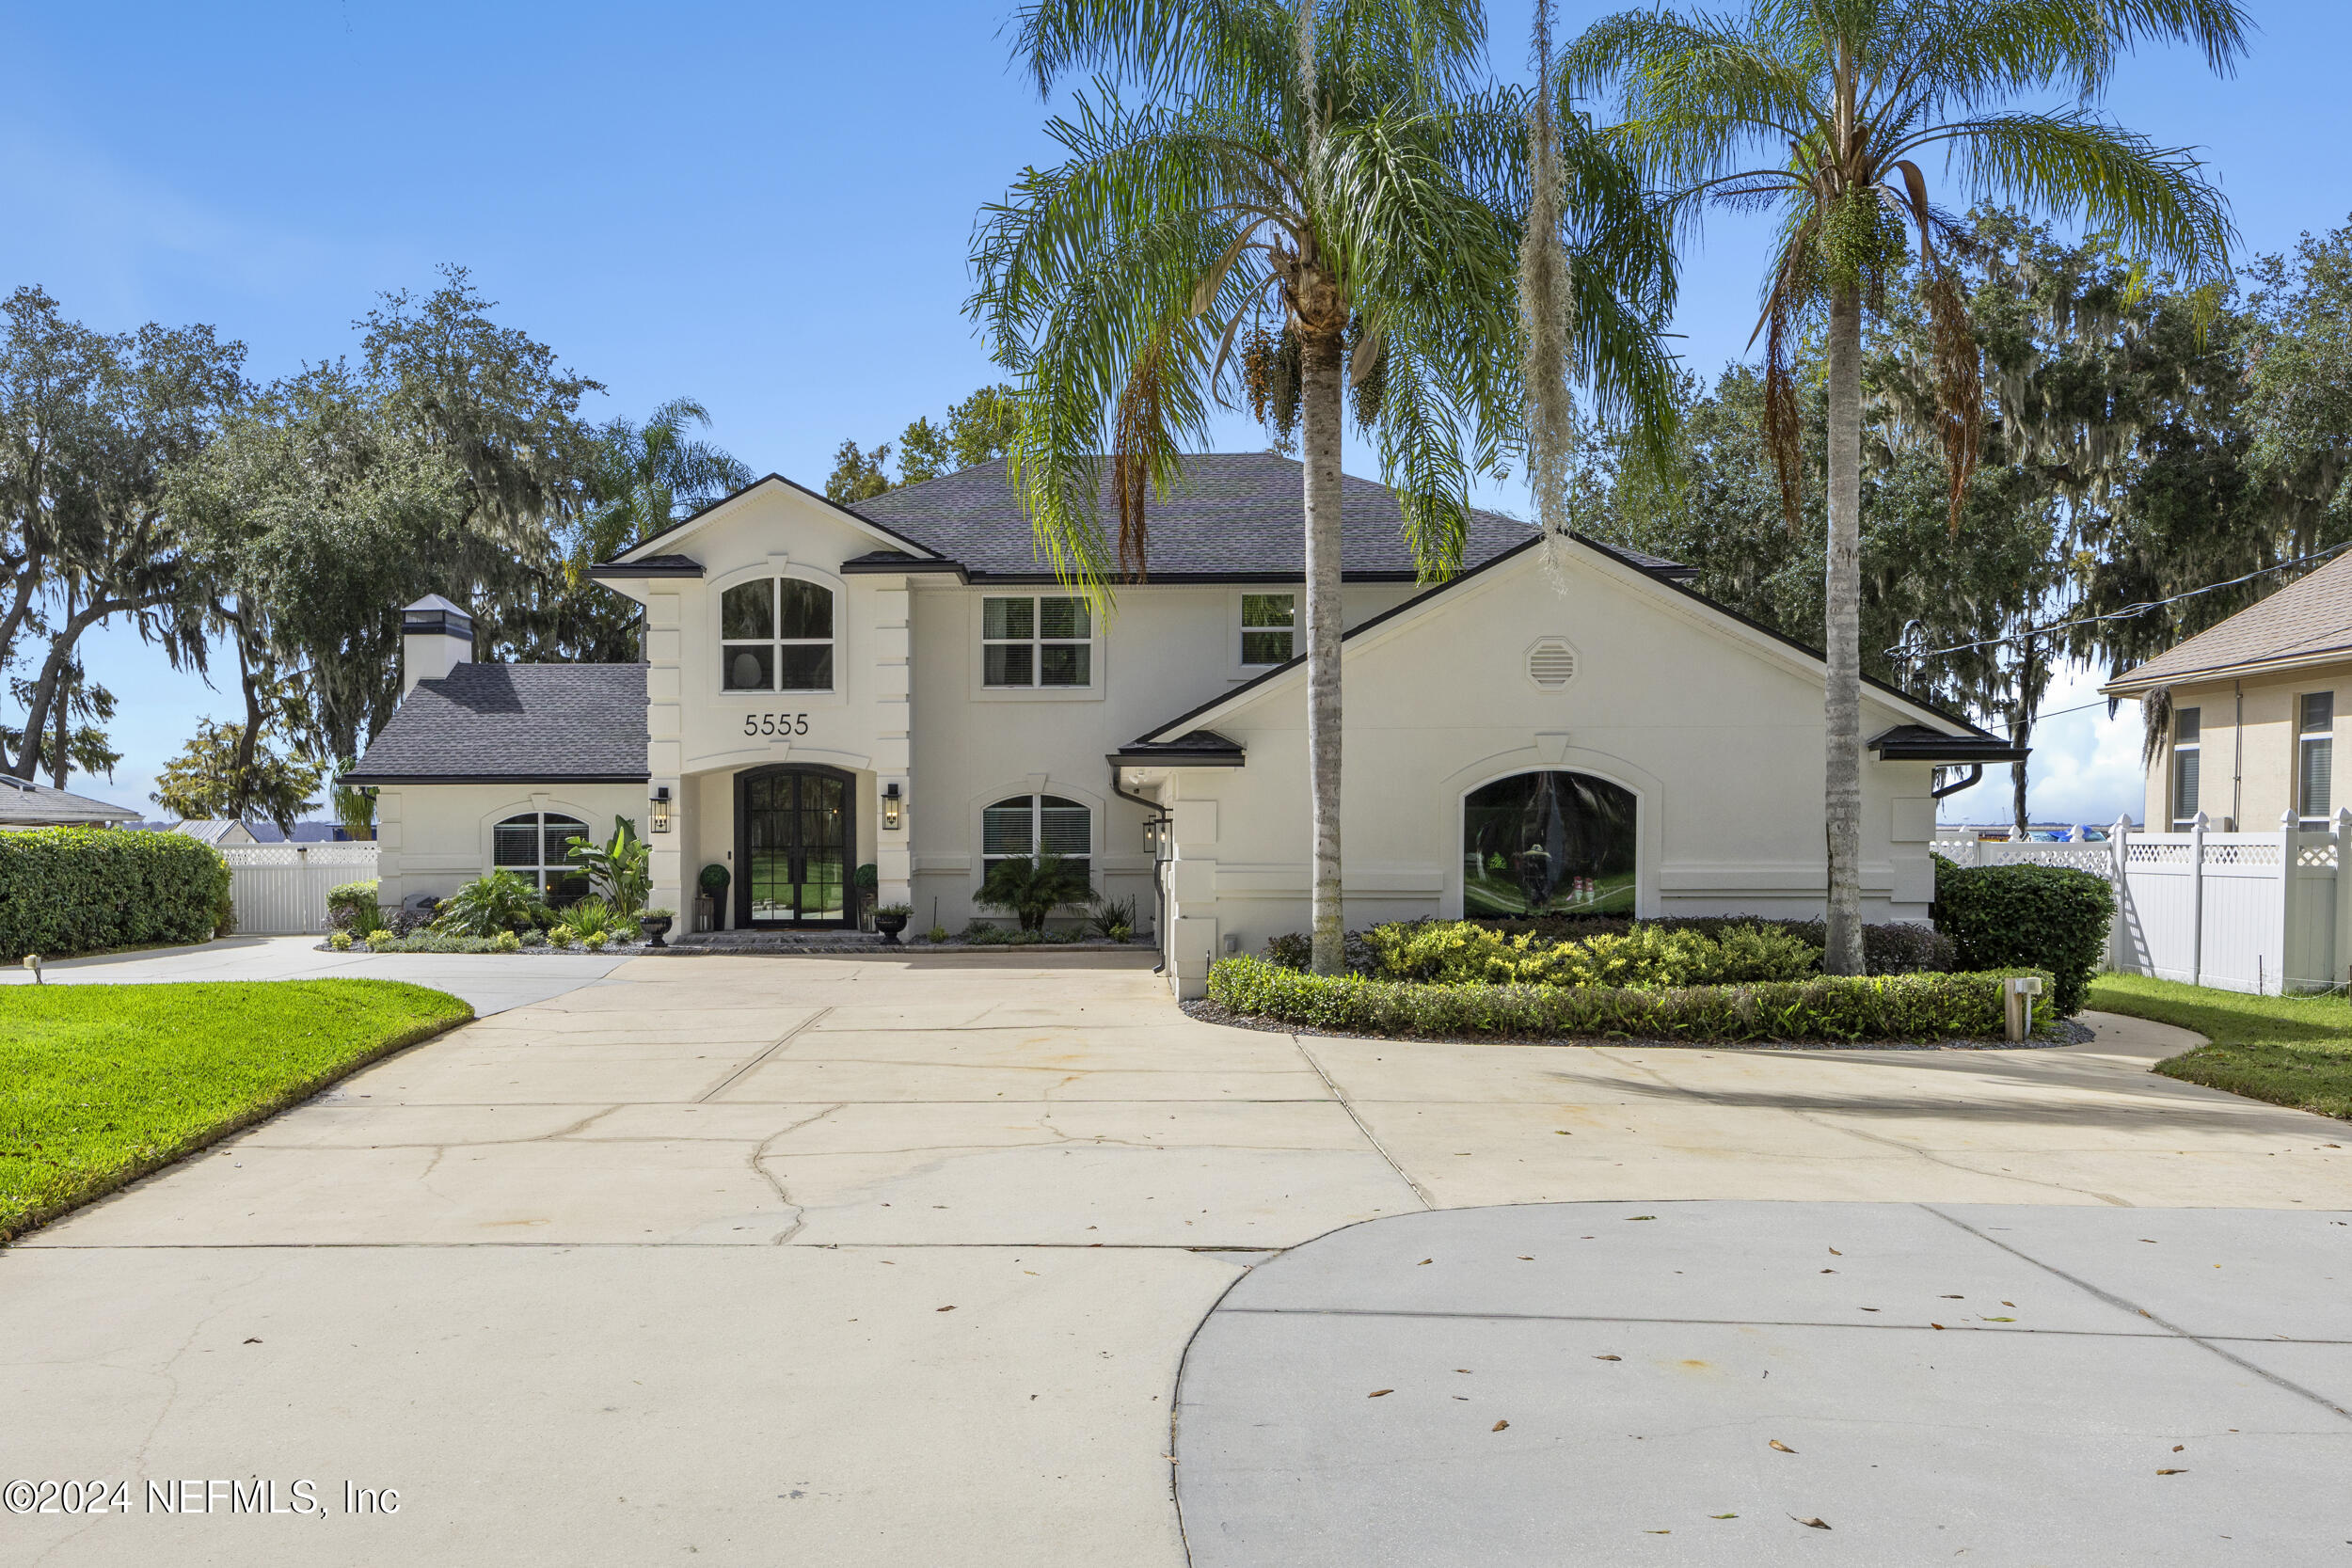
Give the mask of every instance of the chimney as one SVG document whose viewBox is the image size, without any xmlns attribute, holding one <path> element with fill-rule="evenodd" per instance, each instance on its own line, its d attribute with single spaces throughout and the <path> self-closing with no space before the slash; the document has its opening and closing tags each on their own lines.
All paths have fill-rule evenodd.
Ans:
<svg viewBox="0 0 2352 1568">
<path fill-rule="evenodd" d="M 404 701 L 419 681 L 440 679 L 460 664 L 472 661 L 472 620 L 466 610 L 438 594 L 430 594 L 404 608 L 402 628 L 402 696 Z"/>
</svg>

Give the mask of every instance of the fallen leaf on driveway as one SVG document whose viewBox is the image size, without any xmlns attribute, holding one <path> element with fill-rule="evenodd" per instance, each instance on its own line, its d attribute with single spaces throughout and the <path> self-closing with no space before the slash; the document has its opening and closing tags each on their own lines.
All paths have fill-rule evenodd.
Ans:
<svg viewBox="0 0 2352 1568">
<path fill-rule="evenodd" d="M 2014 1323 L 2017 1319 L 2008 1316 L 1994 1316 L 1982 1318 L 1980 1321 L 1991 1323 Z"/>
<path fill-rule="evenodd" d="M 1426 1266 L 1433 1262 L 1434 1259 L 1423 1259 L 1417 1266 Z"/>
<path fill-rule="evenodd" d="M 956 1309 L 953 1305 L 947 1305 L 935 1309 L 938 1312 L 948 1312 Z"/>
<path fill-rule="evenodd" d="M 1654 1220 L 1657 1216 L 1648 1214 L 1627 1217 L 1628 1222 Z"/>
<path fill-rule="evenodd" d="M 1672 1533 L 1670 1529 L 1663 1528 L 1645 1530 L 1645 1533 L 1651 1533 L 1663 1535 Z"/>
<path fill-rule="evenodd" d="M 1516 1255 L 1519 1260 L 1534 1260 L 1531 1255 Z"/>
<path fill-rule="evenodd" d="M 1794 1454 L 1798 1451 L 1781 1442 L 1776 1438 L 1769 1441 L 1768 1446 L 1772 1449 L 1786 1453 Z"/>
<path fill-rule="evenodd" d="M 1842 1253 L 1837 1249 L 1834 1247 L 1826 1248 L 1830 1254 L 1836 1256 L 1842 1256 Z"/>
<path fill-rule="evenodd" d="M 1508 1420 L 1499 1419 L 1489 1431 L 1496 1432 L 1501 1432 L 1507 1429 L 1509 1425 Z"/>
<path fill-rule="evenodd" d="M 1738 1514 L 1735 1513 L 1726 1513 L 1711 1515 L 1709 1517 L 1717 1520 L 1737 1518 Z"/>
<path fill-rule="evenodd" d="M 246 1344 L 259 1344 L 263 1342 L 260 1338 L 247 1338 L 243 1342 Z"/>
<path fill-rule="evenodd" d="M 1365 1397 L 1369 1398 L 1376 1398 L 1383 1397 L 1395 1391 L 1391 1388 L 1385 1388 L 1378 1390 L 1373 1391 Z"/>
<path fill-rule="evenodd" d="M 1807 1527 L 1819 1529 L 1827 1530 L 1833 1528 L 1820 1518 L 1801 1518 L 1790 1514 L 1792 1520 Z"/>
<path fill-rule="evenodd" d="M 1622 1360 L 1622 1356 L 1612 1354 L 1597 1354 L 1592 1358 L 1613 1362 Z"/>
<path fill-rule="evenodd" d="M 1931 1322 L 1930 1325 L 1931 1329 L 1940 1330 L 1944 1330 L 1947 1326 L 1939 1323 Z"/>
<path fill-rule="evenodd" d="M 2155 1473 L 2161 1476 L 2176 1475 L 2183 1473 L 2187 1473 L 2185 1469 L 2180 1468 L 2158 1468 Z"/>
<path fill-rule="evenodd" d="M 2175 1444 L 2170 1451 L 2177 1452 L 2184 1451 L 2185 1448 L 2185 1444 Z"/>
</svg>

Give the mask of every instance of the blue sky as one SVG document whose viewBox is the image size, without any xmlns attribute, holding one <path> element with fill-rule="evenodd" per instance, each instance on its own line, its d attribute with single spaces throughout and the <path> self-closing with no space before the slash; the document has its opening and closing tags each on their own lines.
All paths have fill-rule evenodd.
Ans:
<svg viewBox="0 0 2352 1568">
<path fill-rule="evenodd" d="M 1025 163 L 1050 155 L 1036 92 L 1009 69 L 1000 28 L 1012 4 L 563 6 L 314 0 L 308 4 L 5 6 L 14 68 L 0 111 L 0 278 L 45 285 L 72 315 L 103 328 L 203 320 L 246 343 L 257 378 L 352 350 L 352 324 L 380 290 L 430 288 L 437 263 L 464 262 L 500 312 L 611 388 L 591 412 L 641 415 L 666 397 L 691 393 L 713 410 L 716 438 L 754 466 L 820 483 L 844 436 L 871 445 L 993 376 L 961 312 L 972 215 Z M 2249 249 L 2270 250 L 2346 217 L 2352 188 L 2333 159 L 2352 128 L 2340 74 L 2352 51 L 2352 7 L 2307 2 L 2252 7 L 2263 32 L 2236 78 L 2217 81 L 2185 52 L 2153 52 L 2126 63 L 2109 109 L 2163 142 L 2201 147 L 2231 198 Z M 100 795 L 144 807 L 154 771 L 205 713 L 231 718 L 239 705 L 118 630 L 89 644 L 92 671 L 123 699 L 115 732 L 127 762 Z M 2133 716 L 2108 726 L 2097 706 L 2055 720 L 2038 736 L 2035 815 L 2100 821 L 2140 809 Z M 1727 222 L 1710 228 L 1685 277 L 1681 352 L 1708 373 L 1740 352 L 1755 317 L 1755 232 Z M 1491 10 L 1501 67 L 1520 70 L 1528 8 L 1505 3 Z M 1960 797 L 1962 816 L 1997 817 L 2001 800 Z M 1565 4 L 1563 31 L 1613 8 Z M 1222 445 L 1261 446 L 1255 430 L 1237 422 Z M 2080 687 L 2052 695 L 2051 709 L 2090 700 Z M 1369 453 L 1350 451 L 1351 470 L 1377 474 Z"/>
</svg>

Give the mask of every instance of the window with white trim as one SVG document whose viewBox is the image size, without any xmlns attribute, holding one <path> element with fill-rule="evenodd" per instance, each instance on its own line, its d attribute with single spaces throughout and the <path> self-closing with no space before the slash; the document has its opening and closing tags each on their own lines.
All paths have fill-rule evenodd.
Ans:
<svg viewBox="0 0 2352 1568">
<path fill-rule="evenodd" d="M 2199 781 L 2201 752 L 2201 709 L 2191 707 L 2176 709 L 2173 718 L 2171 796 L 2171 824 L 2174 832 L 2189 832 L 2199 812 Z"/>
<path fill-rule="evenodd" d="M 582 820 L 560 814 L 533 812 L 508 817 L 493 827 L 493 869 L 512 871 L 552 898 L 577 898 L 590 891 L 587 874 L 568 859 L 566 846 L 573 837 L 586 837 L 587 826 Z"/>
<path fill-rule="evenodd" d="M 1092 685 L 1092 634 L 1090 609 L 1083 598 L 1068 596 L 986 596 L 982 602 L 983 686 L 993 688 L 1083 688 Z"/>
<path fill-rule="evenodd" d="M 1295 595 L 1289 594 L 1246 594 L 1242 595 L 1240 661 L 1243 666 L 1263 667 L 1283 664 L 1294 657 L 1295 631 Z"/>
<path fill-rule="evenodd" d="M 2303 831 L 2323 831 L 2328 827 L 2331 800 L 2333 692 L 2303 693 L 2298 703 L 2297 762 L 2297 812 Z"/>
<path fill-rule="evenodd" d="M 794 578 L 766 578 L 730 587 L 721 596 L 722 689 L 730 691 L 831 691 L 834 688 L 834 594 L 819 584 Z"/>
<path fill-rule="evenodd" d="M 1031 795 L 1006 799 L 985 808 L 982 816 L 982 879 L 998 861 L 1037 856 L 1054 856 L 1090 874 L 1091 820 L 1089 808 L 1076 801 L 1052 795 Z"/>
</svg>

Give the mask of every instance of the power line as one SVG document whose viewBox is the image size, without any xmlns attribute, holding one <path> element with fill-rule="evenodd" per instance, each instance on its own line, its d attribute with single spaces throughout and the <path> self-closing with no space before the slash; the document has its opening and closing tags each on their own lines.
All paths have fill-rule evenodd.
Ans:
<svg viewBox="0 0 2352 1568">
<path fill-rule="evenodd" d="M 2138 602 L 2113 611 L 2026 629 L 2021 632 L 1940 648 L 1906 653 L 1899 645 L 1884 649 L 1885 656 L 1915 662 L 1944 655 L 1998 645 L 2042 636 L 2063 629 L 2140 615 L 2180 601 L 2249 582 L 2261 577 L 2322 562 L 2352 546 L 2352 541 L 2303 558 L 2262 568 L 2234 578 L 2152 601 Z"/>
</svg>

